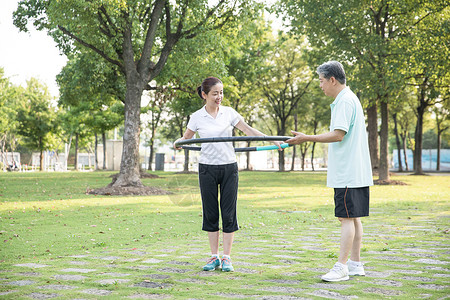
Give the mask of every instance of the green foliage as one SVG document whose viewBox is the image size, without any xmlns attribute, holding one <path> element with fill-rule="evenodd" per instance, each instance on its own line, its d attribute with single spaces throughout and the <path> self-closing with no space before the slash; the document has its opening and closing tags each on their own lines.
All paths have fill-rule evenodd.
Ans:
<svg viewBox="0 0 450 300">
<path fill-rule="evenodd" d="M 25 137 L 25 142 L 30 148 L 42 151 L 51 148 L 51 146 L 55 144 L 54 136 L 52 134 L 55 130 L 55 122 L 56 113 L 54 107 L 51 106 L 51 97 L 46 87 L 33 78 L 32 78 L 27 82 L 27 86 L 22 95 L 17 111 L 17 120 L 19 123 L 17 131 L 21 135 Z"/>
<path fill-rule="evenodd" d="M 14 151 L 20 138 L 17 135 L 17 128 L 19 124 L 17 118 L 17 113 L 18 105 L 22 92 L 22 88 L 14 86 L 10 81 L 9 78 L 4 77 L 4 72 L 3 68 L 0 68 L 0 147 L 1 151 L 7 150 Z"/>
<path fill-rule="evenodd" d="M 395 94 L 405 83 L 404 71 L 410 72 L 411 65 L 405 67 L 405 61 L 413 52 L 420 56 L 420 52 L 427 51 L 428 47 L 423 47 L 422 42 L 416 42 L 423 39 L 425 43 L 433 43 L 428 30 L 423 31 L 422 25 L 428 20 L 441 20 L 441 14 L 445 6 L 444 1 L 438 1 L 426 2 L 418 0 L 411 1 L 405 0 L 392 2 L 383 0 L 373 1 L 331 1 L 303 0 L 299 1 L 281 0 L 279 9 L 286 13 L 286 18 L 292 25 L 291 29 L 293 33 L 305 34 L 313 47 L 309 57 L 312 64 L 316 65 L 331 59 L 340 60 L 344 63 L 353 88 L 361 92 L 364 98 L 374 99 L 382 95 Z M 423 49 L 419 52 L 415 51 L 416 46 Z M 387 100 L 384 95 L 383 101 Z"/>
<path fill-rule="evenodd" d="M 297 108 L 301 106 L 305 95 L 312 81 L 312 74 L 306 63 L 306 61 L 303 56 L 304 46 L 296 41 L 285 36 L 280 35 L 270 49 L 268 55 L 271 59 L 266 60 L 259 78 L 257 82 L 260 88 L 261 94 L 264 99 L 264 105 L 270 118 L 276 123 L 277 135 L 287 135 L 287 125 L 292 123 L 292 117 Z"/>
<path fill-rule="evenodd" d="M 83 52 L 78 55 L 73 56 L 57 77 L 57 81 L 60 88 L 60 96 L 58 104 L 62 109 L 59 115 L 60 122 L 59 123 L 64 130 L 65 139 L 68 140 L 68 135 L 76 133 L 82 136 L 91 136 L 95 133 L 103 133 L 116 127 L 123 122 L 123 103 L 125 95 L 125 85 L 124 78 L 117 69 L 117 67 L 107 64 L 96 55 Z"/>
</svg>

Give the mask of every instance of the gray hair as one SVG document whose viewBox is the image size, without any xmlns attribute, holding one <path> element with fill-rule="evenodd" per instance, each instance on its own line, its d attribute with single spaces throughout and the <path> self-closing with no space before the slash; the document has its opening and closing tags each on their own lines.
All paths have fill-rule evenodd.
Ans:
<svg viewBox="0 0 450 300">
<path fill-rule="evenodd" d="M 322 75 L 325 79 L 329 79 L 333 76 L 339 83 L 344 84 L 346 83 L 346 77 L 345 72 L 343 66 L 340 62 L 336 61 L 329 61 L 325 63 L 324 63 L 317 68 L 317 74 L 318 72 L 319 76 Z"/>
</svg>

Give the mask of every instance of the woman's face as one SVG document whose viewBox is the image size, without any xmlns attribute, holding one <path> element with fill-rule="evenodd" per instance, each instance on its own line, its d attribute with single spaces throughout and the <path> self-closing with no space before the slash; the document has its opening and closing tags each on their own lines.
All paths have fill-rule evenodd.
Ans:
<svg viewBox="0 0 450 300">
<path fill-rule="evenodd" d="M 208 94 L 204 92 L 202 92 L 203 97 L 206 101 L 206 105 L 214 107 L 218 107 L 221 103 L 223 99 L 223 84 L 219 83 L 212 87 Z"/>
</svg>

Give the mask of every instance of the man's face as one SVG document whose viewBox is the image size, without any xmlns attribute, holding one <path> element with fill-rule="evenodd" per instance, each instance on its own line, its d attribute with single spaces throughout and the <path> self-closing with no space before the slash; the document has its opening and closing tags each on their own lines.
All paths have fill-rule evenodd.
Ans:
<svg viewBox="0 0 450 300">
<path fill-rule="evenodd" d="M 319 75 L 320 87 L 326 96 L 331 96 L 331 92 L 330 94 L 332 88 L 332 84 L 331 79 L 327 79 L 325 78 L 321 75 Z"/>
</svg>

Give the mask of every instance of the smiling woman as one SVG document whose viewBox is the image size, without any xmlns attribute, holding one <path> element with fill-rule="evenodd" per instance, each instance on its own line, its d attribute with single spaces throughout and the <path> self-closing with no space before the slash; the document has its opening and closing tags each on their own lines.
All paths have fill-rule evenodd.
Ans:
<svg viewBox="0 0 450 300">
<path fill-rule="evenodd" d="M 201 153 L 199 161 L 199 182 L 202 201 L 203 221 L 202 230 L 207 231 L 211 252 L 211 256 L 202 270 L 207 271 L 213 271 L 221 266 L 222 271 L 234 271 L 230 257 L 235 231 L 239 230 L 237 218 L 237 201 L 239 177 L 235 151 L 231 142 L 224 142 L 218 143 L 208 142 L 202 144 Z M 223 85 L 220 79 L 213 77 L 207 77 L 197 89 L 198 96 L 204 100 L 204 106 L 191 115 L 186 131 L 183 136 L 174 143 L 174 148 L 180 150 L 179 144 L 191 139 L 197 131 L 201 138 L 231 138 L 233 126 L 250 136 L 258 136 L 264 138 L 264 134 L 248 125 L 239 113 L 230 107 L 220 106 L 223 99 Z M 222 261 L 219 257 L 219 212 L 222 217 L 223 245 L 223 254 Z M 276 147 L 281 150 L 280 143 L 275 140 Z M 219 186 L 220 188 L 220 210 L 218 200 Z"/>
</svg>

